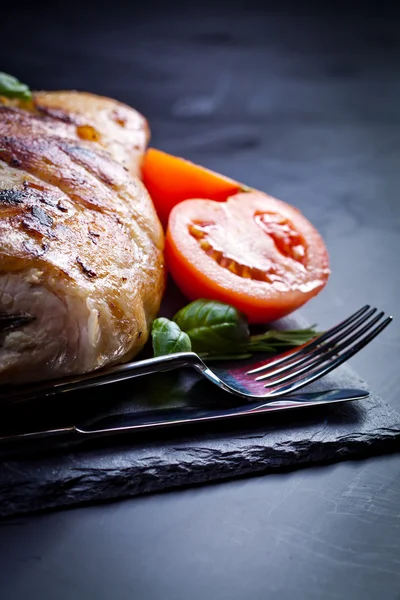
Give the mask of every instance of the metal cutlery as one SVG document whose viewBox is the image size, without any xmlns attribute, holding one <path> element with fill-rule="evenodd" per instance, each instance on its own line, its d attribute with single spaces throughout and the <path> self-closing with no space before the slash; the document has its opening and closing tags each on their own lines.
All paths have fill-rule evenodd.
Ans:
<svg viewBox="0 0 400 600">
<path fill-rule="evenodd" d="M 327 374 L 348 360 L 368 344 L 389 325 L 393 318 L 366 305 L 337 325 L 304 345 L 264 361 L 233 367 L 210 367 L 196 354 L 192 352 L 172 354 L 115 366 L 103 371 L 77 376 L 36 385 L 20 386 L 0 392 L 0 401 L 13 401 L 37 399 L 71 391 L 97 387 L 145 375 L 168 371 L 183 367 L 192 368 L 223 390 L 249 400 L 259 398 L 272 402 L 278 398 L 292 393 Z"/>
<path fill-rule="evenodd" d="M 160 409 L 153 411 L 143 411 L 97 418 L 70 427 L 42 430 L 19 434 L 0 436 L 0 446 L 18 444 L 25 442 L 47 441 L 64 444 L 78 443 L 98 438 L 132 433 L 136 434 L 178 426 L 224 421 L 260 415 L 271 412 L 358 400 L 367 398 L 370 392 L 360 389 L 343 389 L 304 393 L 294 396 L 277 399 L 273 402 L 247 402 L 225 408 L 218 407 Z"/>
</svg>

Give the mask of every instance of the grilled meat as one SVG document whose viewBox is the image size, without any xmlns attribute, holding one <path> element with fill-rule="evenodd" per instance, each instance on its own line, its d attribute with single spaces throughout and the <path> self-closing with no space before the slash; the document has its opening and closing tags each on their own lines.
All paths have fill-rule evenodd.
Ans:
<svg viewBox="0 0 400 600">
<path fill-rule="evenodd" d="M 164 287 L 163 250 L 163 233 L 150 198 L 139 178 L 141 157 L 148 139 L 146 120 L 134 110 L 113 100 L 79 92 L 41 92 L 35 94 L 31 104 L 0 103 L 0 315 L 0 383 L 18 383 L 86 372 L 114 363 L 129 360 L 141 349 L 148 337 L 150 323 L 158 311 Z M 17 321 L 8 320 L 14 314 Z"/>
</svg>

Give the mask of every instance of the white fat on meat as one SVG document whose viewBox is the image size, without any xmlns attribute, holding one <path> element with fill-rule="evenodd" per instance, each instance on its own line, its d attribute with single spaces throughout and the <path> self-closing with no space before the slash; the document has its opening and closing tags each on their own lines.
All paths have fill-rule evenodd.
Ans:
<svg viewBox="0 0 400 600">
<path fill-rule="evenodd" d="M 14 330 L 10 329 L 0 333 L 0 376 L 2 383 L 6 383 L 8 379 L 14 383 L 22 383 L 26 381 L 41 380 L 56 373 L 60 376 L 74 372 L 83 372 L 92 369 L 98 355 L 98 347 L 101 341 L 101 329 L 99 325 L 99 312 L 94 301 L 90 298 L 74 295 L 72 290 L 68 290 L 53 281 L 51 287 L 46 286 L 46 282 L 38 269 L 31 269 L 21 272 L 0 274 L 0 313 L 9 315 L 28 314 L 34 317 L 32 321 Z"/>
</svg>

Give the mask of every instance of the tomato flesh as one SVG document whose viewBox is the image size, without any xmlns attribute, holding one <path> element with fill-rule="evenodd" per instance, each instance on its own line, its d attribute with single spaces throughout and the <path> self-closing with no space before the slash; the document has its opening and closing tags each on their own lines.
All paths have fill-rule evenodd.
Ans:
<svg viewBox="0 0 400 600">
<path fill-rule="evenodd" d="M 184 201 L 173 209 L 170 216 L 166 240 L 166 261 L 172 277 L 185 295 L 191 300 L 202 298 L 219 300 L 233 305 L 246 314 L 251 323 L 265 323 L 281 318 L 304 304 L 324 287 L 329 277 L 329 263 L 327 251 L 320 235 L 307 219 L 294 207 L 260 192 L 250 192 L 235 195 L 223 203 L 197 199 Z"/>
</svg>

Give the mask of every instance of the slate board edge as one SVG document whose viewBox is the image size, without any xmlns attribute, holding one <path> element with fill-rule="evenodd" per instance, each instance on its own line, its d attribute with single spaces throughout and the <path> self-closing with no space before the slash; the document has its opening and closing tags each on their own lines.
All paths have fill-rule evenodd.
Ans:
<svg viewBox="0 0 400 600">
<path fill-rule="evenodd" d="M 213 459 L 205 461 L 200 460 L 191 462 L 189 470 L 186 463 L 175 460 L 173 464 L 169 461 L 156 467 L 165 467 L 163 477 L 158 477 L 154 465 L 141 466 L 134 465 L 111 473 L 107 470 L 76 469 L 76 477 L 67 481 L 61 478 L 51 482 L 52 489 L 58 489 L 58 493 L 49 498 L 48 491 L 49 482 L 43 481 L 35 498 L 24 494 L 24 488 L 33 482 L 19 482 L 9 488 L 10 495 L 17 501 L 17 507 L 11 502 L 7 505 L 7 490 L 2 490 L 1 518 L 48 510 L 126 499 L 132 497 L 225 480 L 230 480 L 252 475 L 263 475 L 281 470 L 290 471 L 317 465 L 329 464 L 391 452 L 395 450 L 394 442 L 400 439 L 400 417 L 398 422 L 389 428 L 382 428 L 376 438 L 376 429 L 362 434 L 345 436 L 339 449 L 336 442 L 294 443 L 288 451 L 288 444 L 282 449 L 271 446 L 253 446 L 250 455 L 245 457 L 239 451 L 236 457 L 230 455 L 229 462 L 221 451 L 215 450 Z M 165 480 L 165 470 L 170 470 L 170 482 Z M 216 468 L 219 462 L 222 468 Z"/>
</svg>

